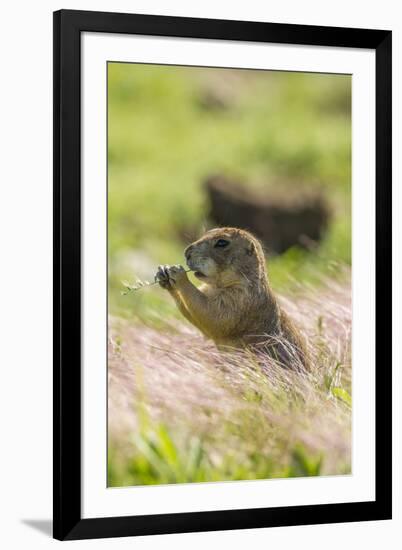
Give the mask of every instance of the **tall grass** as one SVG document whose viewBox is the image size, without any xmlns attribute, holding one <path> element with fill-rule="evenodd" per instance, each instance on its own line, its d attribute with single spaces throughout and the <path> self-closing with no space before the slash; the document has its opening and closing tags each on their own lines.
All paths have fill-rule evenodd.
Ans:
<svg viewBox="0 0 402 550">
<path fill-rule="evenodd" d="M 313 370 L 308 375 L 286 370 L 269 358 L 244 351 L 220 352 L 184 321 L 168 321 L 157 316 L 145 322 L 111 317 L 109 332 L 109 441 L 108 484 L 114 486 L 345 474 L 351 469 L 351 394 L 350 335 L 351 318 L 348 274 L 346 270 L 342 284 L 327 280 L 319 291 L 304 286 L 300 292 L 281 299 L 285 308 L 307 336 L 313 360 Z"/>
</svg>

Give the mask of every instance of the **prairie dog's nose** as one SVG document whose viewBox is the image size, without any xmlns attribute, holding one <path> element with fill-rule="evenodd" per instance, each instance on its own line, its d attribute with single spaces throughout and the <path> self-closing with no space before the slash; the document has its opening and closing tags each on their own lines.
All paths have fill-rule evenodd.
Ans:
<svg viewBox="0 0 402 550">
<path fill-rule="evenodd" d="M 190 245 L 185 249 L 184 254 L 187 260 L 189 260 L 191 256 L 191 252 L 193 251 L 194 247 L 193 245 Z"/>
</svg>

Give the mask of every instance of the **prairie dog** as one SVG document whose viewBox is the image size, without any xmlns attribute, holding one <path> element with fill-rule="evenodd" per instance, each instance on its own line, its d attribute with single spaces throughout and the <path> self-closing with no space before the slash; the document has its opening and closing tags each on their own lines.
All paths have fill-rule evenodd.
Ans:
<svg viewBox="0 0 402 550">
<path fill-rule="evenodd" d="M 202 237 L 187 247 L 184 252 L 187 265 L 202 283 L 200 287 L 196 287 L 189 279 L 183 266 L 160 266 L 155 277 L 161 287 L 167 289 L 174 299 L 181 313 L 206 336 L 212 339 L 219 348 L 254 348 L 268 353 L 288 368 L 309 369 L 309 362 L 303 337 L 291 320 L 279 305 L 268 282 L 264 253 L 261 245 L 257 238 L 245 230 L 234 228 L 225 227 L 210 230 Z"/>
</svg>

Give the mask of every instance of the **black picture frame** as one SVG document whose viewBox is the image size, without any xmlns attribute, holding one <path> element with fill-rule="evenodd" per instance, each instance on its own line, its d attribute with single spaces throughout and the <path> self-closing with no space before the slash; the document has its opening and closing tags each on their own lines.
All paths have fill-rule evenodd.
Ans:
<svg viewBox="0 0 402 550">
<path fill-rule="evenodd" d="M 62 10 L 54 13 L 54 316 L 54 510 L 53 533 L 55 538 L 63 540 L 219 530 L 390 519 L 392 514 L 391 371 L 391 160 L 392 121 L 391 116 L 391 75 L 392 35 L 390 31 L 237 21 Z M 376 56 L 376 375 L 375 383 L 376 415 L 376 501 L 285 507 L 82 519 L 81 510 L 81 188 L 80 180 L 81 164 L 81 55 L 80 40 L 82 32 L 138 34 L 145 35 L 243 41 L 372 49 Z"/>
</svg>

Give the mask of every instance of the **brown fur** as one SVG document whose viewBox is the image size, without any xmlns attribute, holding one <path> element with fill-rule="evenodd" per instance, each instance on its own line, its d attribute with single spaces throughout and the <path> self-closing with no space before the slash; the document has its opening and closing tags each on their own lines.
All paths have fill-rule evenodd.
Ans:
<svg viewBox="0 0 402 550">
<path fill-rule="evenodd" d="M 262 350 L 273 356 L 286 366 L 292 368 L 310 368 L 305 346 L 302 336 L 291 320 L 279 305 L 268 282 L 264 254 L 260 242 L 250 233 L 241 229 L 224 227 L 208 231 L 204 236 L 190 245 L 185 251 L 188 266 L 203 283 L 199 288 L 192 284 L 182 266 L 160 266 L 156 277 L 161 286 L 170 292 L 182 314 L 203 333 L 214 341 L 218 347 L 252 348 Z M 215 246 L 220 238 L 230 243 L 223 247 Z"/>
</svg>

